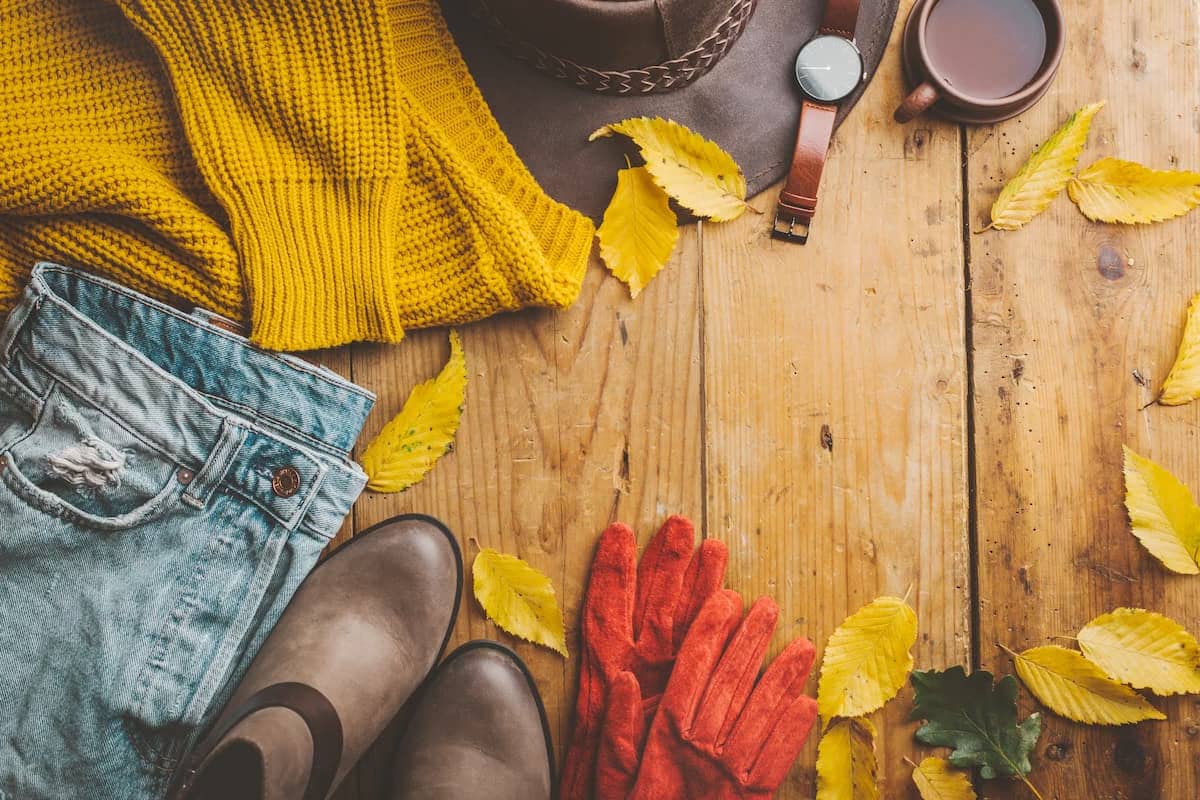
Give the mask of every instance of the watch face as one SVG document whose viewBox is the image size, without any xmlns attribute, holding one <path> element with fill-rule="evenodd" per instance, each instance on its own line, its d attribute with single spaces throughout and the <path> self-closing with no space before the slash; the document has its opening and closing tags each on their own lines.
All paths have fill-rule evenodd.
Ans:
<svg viewBox="0 0 1200 800">
<path fill-rule="evenodd" d="M 826 102 L 834 102 L 844 98 L 854 91 L 863 79 L 863 59 L 856 46 L 848 39 L 834 35 L 822 35 L 814 38 L 804 45 L 797 56 L 795 67 L 796 79 L 803 91 L 815 100 Z"/>
</svg>

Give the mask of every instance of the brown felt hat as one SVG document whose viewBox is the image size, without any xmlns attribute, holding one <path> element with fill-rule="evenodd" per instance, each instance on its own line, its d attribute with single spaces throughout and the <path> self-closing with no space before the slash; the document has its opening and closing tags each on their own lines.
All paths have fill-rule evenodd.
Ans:
<svg viewBox="0 0 1200 800">
<path fill-rule="evenodd" d="M 520 157 L 550 195 L 598 220 L 609 200 L 628 145 L 617 138 L 588 142 L 588 134 L 607 123 L 639 115 L 671 118 L 714 140 L 731 153 L 744 170 L 751 196 L 780 179 L 790 164 L 801 100 L 793 72 L 797 51 L 817 31 L 826 0 L 443 0 L 445 16 L 477 84 Z M 862 0 L 856 34 L 869 82 L 879 64 L 895 18 L 898 0 Z M 860 97 L 865 84 L 840 104 L 839 123 Z"/>
</svg>

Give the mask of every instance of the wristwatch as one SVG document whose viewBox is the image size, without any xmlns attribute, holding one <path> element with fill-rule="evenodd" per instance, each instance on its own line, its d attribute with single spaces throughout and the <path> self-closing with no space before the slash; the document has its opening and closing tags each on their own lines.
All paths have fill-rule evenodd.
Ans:
<svg viewBox="0 0 1200 800">
<path fill-rule="evenodd" d="M 796 81 L 805 96 L 801 108 L 794 154 L 786 183 L 780 195 L 771 237 L 805 245 L 816 209 L 818 188 L 832 133 L 838 103 L 856 90 L 866 79 L 863 58 L 854 41 L 860 0 L 829 0 L 818 33 L 800 48 L 795 64 Z"/>
</svg>

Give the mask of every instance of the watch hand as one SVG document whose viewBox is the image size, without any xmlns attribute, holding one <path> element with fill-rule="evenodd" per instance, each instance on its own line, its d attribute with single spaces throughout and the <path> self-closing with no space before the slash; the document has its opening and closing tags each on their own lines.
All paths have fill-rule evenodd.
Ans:
<svg viewBox="0 0 1200 800">
<path fill-rule="evenodd" d="M 828 71 L 833 68 L 830 66 L 801 66 L 797 69 L 804 70 L 817 70 Z"/>
</svg>

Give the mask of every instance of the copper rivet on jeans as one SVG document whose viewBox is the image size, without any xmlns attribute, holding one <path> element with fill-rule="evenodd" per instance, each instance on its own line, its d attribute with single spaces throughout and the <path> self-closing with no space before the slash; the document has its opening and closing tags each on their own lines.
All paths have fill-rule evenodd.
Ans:
<svg viewBox="0 0 1200 800">
<path fill-rule="evenodd" d="M 177 479 L 181 485 L 187 485 L 191 483 L 195 476 L 194 472 L 186 468 L 180 468 L 176 474 Z"/>
<path fill-rule="evenodd" d="M 294 467 L 287 466 L 278 469 L 274 472 L 272 482 L 272 489 L 277 496 L 286 498 L 295 495 L 300 487 L 300 476 L 298 472 Z"/>
</svg>

